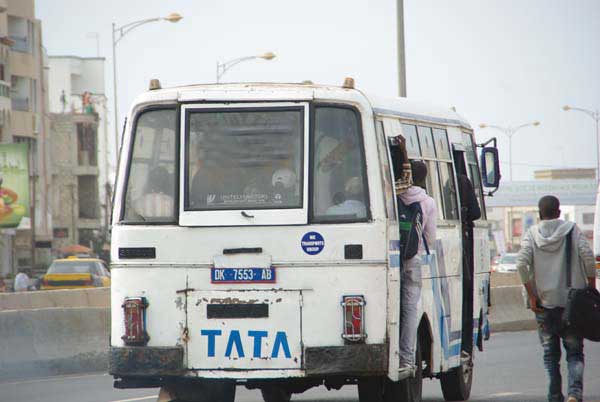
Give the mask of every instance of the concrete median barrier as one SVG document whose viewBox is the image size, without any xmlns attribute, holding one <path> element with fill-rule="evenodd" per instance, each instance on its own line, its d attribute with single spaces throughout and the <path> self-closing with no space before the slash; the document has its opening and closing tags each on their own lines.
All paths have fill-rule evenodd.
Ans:
<svg viewBox="0 0 600 402">
<path fill-rule="evenodd" d="M 59 290 L 37 291 L 10 293 L 0 293 L 0 311 L 9 310 L 23 310 L 49 308 L 70 308 L 81 307 L 108 308 L 110 305 L 110 288 L 104 288 L 73 289 L 65 290 Z"/>
<path fill-rule="evenodd" d="M 110 310 L 106 308 L 58 308 L 0 311 L 0 379 L 4 379 L 98 371 L 107 370 L 107 356 L 110 322 Z"/>
<path fill-rule="evenodd" d="M 534 315 L 531 311 L 525 307 L 522 292 L 522 285 L 515 285 L 511 286 L 491 287 L 491 296 L 492 304 L 489 314 L 489 320 L 492 333 L 494 332 L 531 330 L 536 329 L 536 325 Z"/>
</svg>

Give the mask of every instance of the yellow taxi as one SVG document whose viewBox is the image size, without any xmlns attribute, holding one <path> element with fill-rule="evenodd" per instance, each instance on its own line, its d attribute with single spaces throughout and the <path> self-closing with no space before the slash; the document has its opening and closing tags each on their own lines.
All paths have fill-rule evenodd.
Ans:
<svg viewBox="0 0 600 402">
<path fill-rule="evenodd" d="M 58 259 L 53 262 L 48 269 L 41 282 L 41 290 L 66 289 L 88 288 L 99 287 L 106 287 L 110 286 L 110 274 L 103 260 L 95 258 L 85 258 L 70 257 L 63 259 Z"/>
</svg>

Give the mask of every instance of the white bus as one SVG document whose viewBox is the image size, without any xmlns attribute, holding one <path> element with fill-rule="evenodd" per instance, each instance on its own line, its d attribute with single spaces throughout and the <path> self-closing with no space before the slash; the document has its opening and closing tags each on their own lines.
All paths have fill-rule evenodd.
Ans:
<svg viewBox="0 0 600 402">
<path fill-rule="evenodd" d="M 349 85 L 341 87 L 301 84 L 246 84 L 198 85 L 164 89 L 155 81 L 152 89 L 138 97 L 129 113 L 123 137 L 114 201 L 111 254 L 112 262 L 110 369 L 118 388 L 162 387 L 161 400 L 204 401 L 234 401 L 236 385 L 261 389 L 265 402 L 289 402 L 291 395 L 321 385 L 334 389 L 357 383 L 360 401 L 399 400 L 420 401 L 422 378 L 439 378 L 446 400 L 468 400 L 473 372 L 472 358 L 461 358 L 461 333 L 468 331 L 481 351 L 488 328 L 489 240 L 481 177 L 473 131 L 467 122 L 451 110 L 419 106 L 404 99 L 376 100 Z M 416 354 L 418 364 L 414 378 L 398 382 L 400 314 L 399 232 L 389 138 L 404 135 L 410 159 L 425 160 L 429 168 L 428 191 L 438 205 L 437 241 L 422 267 L 423 286 Z M 464 252 L 457 173 L 471 177 L 483 215 L 474 227 L 474 282 L 463 276 Z M 484 184 L 497 187 L 499 176 L 496 148 L 483 148 Z M 463 318 L 463 291 L 469 301 Z"/>
</svg>

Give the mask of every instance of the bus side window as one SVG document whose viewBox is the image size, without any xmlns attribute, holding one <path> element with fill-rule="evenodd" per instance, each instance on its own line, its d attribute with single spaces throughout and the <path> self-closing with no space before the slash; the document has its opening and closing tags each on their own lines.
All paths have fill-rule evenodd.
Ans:
<svg viewBox="0 0 600 402">
<path fill-rule="evenodd" d="M 427 189 L 427 193 L 436 201 L 437 211 L 443 211 L 442 197 L 440 187 L 440 181 L 437 163 L 435 160 L 435 151 L 431 127 L 418 126 L 416 129 L 418 136 L 421 152 L 424 160 L 428 168 L 428 173 L 426 181 Z M 439 212 L 438 215 L 442 220 L 443 214 Z"/>
<path fill-rule="evenodd" d="M 177 198 L 175 192 L 176 174 L 175 170 L 176 144 L 176 109 L 157 109 L 144 112 L 137 118 L 135 129 L 131 161 L 129 168 L 123 218 L 124 222 L 175 222 L 175 202 Z"/>
<path fill-rule="evenodd" d="M 315 124 L 313 142 L 312 181 L 313 195 L 311 216 L 313 222 L 354 222 L 367 220 L 369 216 L 369 203 L 365 159 L 363 147 L 362 134 L 358 113 L 351 109 L 331 106 L 317 106 L 315 113 Z"/>
<path fill-rule="evenodd" d="M 484 204 L 484 199 L 482 195 L 482 190 L 480 172 L 478 162 L 476 156 L 475 148 L 470 134 L 463 132 L 463 141 L 465 145 L 466 152 L 465 152 L 467 161 L 469 177 L 473 185 L 478 201 L 481 211 L 482 216 L 481 217 L 482 221 L 486 219 Z"/>
<path fill-rule="evenodd" d="M 415 159 L 420 158 L 421 152 L 419 146 L 417 131 L 415 126 L 403 123 L 402 124 L 402 132 L 406 140 L 407 153 L 410 159 Z"/>
<path fill-rule="evenodd" d="M 444 209 L 444 220 L 459 220 L 456 184 L 454 178 L 452 163 L 443 162 L 439 162 L 441 184 L 442 186 L 442 190 Z"/>
<path fill-rule="evenodd" d="M 391 167 L 391 162 L 389 158 L 387 143 L 384 131 L 383 121 L 379 120 L 376 123 L 376 128 L 377 142 L 383 173 L 385 201 L 386 215 L 390 220 L 396 220 L 396 210 L 394 200 L 393 185 L 393 181 Z"/>
<path fill-rule="evenodd" d="M 447 133 L 445 129 L 434 128 L 433 131 L 434 144 L 439 167 L 443 202 L 444 207 L 443 214 L 445 220 L 459 220 L 457 197 L 457 186 L 454 179 L 453 167 Z"/>
</svg>

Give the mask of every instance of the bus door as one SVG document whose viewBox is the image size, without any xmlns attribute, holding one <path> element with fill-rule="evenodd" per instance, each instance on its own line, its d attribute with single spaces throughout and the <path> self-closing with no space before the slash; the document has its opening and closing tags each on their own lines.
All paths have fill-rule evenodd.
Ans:
<svg viewBox="0 0 600 402">
<path fill-rule="evenodd" d="M 474 280 L 473 238 L 473 229 L 468 217 L 470 212 L 466 201 L 470 190 L 468 176 L 465 163 L 464 154 L 464 149 L 458 145 L 453 145 L 453 157 L 457 180 L 461 214 L 461 229 L 463 250 L 462 268 L 463 272 L 462 313 L 462 333 L 461 350 L 471 355 L 473 342 L 473 302 Z"/>
</svg>

